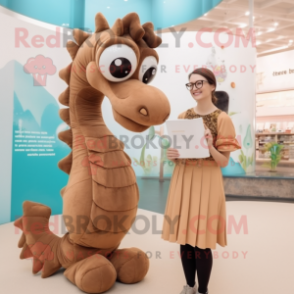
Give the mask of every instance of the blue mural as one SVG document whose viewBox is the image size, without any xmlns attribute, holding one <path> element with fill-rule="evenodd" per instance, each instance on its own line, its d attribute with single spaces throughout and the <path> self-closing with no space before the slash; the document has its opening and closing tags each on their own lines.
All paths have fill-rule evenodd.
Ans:
<svg viewBox="0 0 294 294">
<path fill-rule="evenodd" d="M 53 215 L 62 213 L 62 199 L 60 195 L 60 190 L 67 184 L 68 176 L 57 167 L 58 162 L 70 152 L 69 147 L 64 143 L 58 139 L 57 135 L 59 131 L 67 128 L 59 116 L 59 106 L 55 99 L 44 87 L 34 86 L 34 76 L 26 73 L 21 64 L 15 61 L 10 61 L 4 68 L 0 70 L 0 77 L 9 72 L 15 73 L 9 78 L 14 81 L 13 98 L 13 106 L 12 167 L 11 192 L 11 222 L 22 215 L 22 203 L 26 200 L 42 203 L 51 207 Z"/>
<path fill-rule="evenodd" d="M 241 176 L 245 176 L 246 174 L 246 173 L 240 164 L 240 163 L 234 161 L 232 157 L 230 157 L 229 160 L 229 162 L 227 166 L 223 168 L 221 168 L 223 177 L 224 176 L 236 176 L 240 177 Z"/>
</svg>

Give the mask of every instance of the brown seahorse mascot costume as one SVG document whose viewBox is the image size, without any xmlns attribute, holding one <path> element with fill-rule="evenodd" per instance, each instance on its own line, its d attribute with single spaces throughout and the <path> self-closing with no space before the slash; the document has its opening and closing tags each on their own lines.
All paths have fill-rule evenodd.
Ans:
<svg viewBox="0 0 294 294">
<path fill-rule="evenodd" d="M 67 48 L 73 60 L 68 67 L 60 71 L 60 77 L 70 86 L 59 96 L 59 101 L 70 108 L 60 109 L 60 116 L 71 128 L 59 134 L 59 138 L 72 148 L 72 152 L 58 164 L 61 170 L 69 174 L 68 185 L 60 191 L 63 198 L 63 218 L 68 232 L 61 238 L 50 231 L 49 226 L 50 208 L 41 204 L 28 201 L 23 202 L 23 216 L 15 221 L 14 225 L 24 231 L 18 245 L 22 250 L 20 259 L 33 258 L 33 273 L 38 273 L 41 269 L 43 278 L 50 276 L 63 267 L 65 276 L 82 291 L 90 293 L 101 293 L 110 289 L 116 281 L 128 284 L 139 282 L 145 277 L 149 268 L 149 260 L 143 251 L 135 247 L 122 249 L 118 249 L 120 243 L 130 228 L 136 217 L 139 194 L 135 173 L 131 165 L 131 159 L 124 151 L 124 144 L 115 137 L 104 123 L 101 106 L 105 95 L 110 99 L 115 120 L 125 128 L 134 132 L 142 132 L 151 126 L 164 123 L 170 114 L 170 104 L 163 92 L 148 84 L 155 74 L 159 57 L 154 49 L 161 44 L 161 39 L 154 34 L 153 24 L 149 22 L 141 25 L 137 13 L 130 13 L 122 19 L 117 19 L 112 29 L 102 14 L 98 13 L 95 18 L 96 32 L 90 35 L 76 28 L 73 33 L 76 42 L 68 41 Z"/>
</svg>

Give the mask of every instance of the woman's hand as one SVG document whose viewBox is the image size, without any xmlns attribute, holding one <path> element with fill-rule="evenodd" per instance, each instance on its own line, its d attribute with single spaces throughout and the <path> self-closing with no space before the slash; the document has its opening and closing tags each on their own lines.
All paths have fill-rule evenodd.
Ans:
<svg viewBox="0 0 294 294">
<path fill-rule="evenodd" d="M 213 137 L 210 130 L 206 125 L 204 122 L 205 131 L 204 135 L 207 141 L 208 148 L 210 149 L 211 146 L 213 146 Z"/>
<path fill-rule="evenodd" d="M 180 156 L 178 150 L 179 149 L 172 148 L 168 148 L 167 151 L 167 157 L 169 160 L 174 162 L 175 164 L 175 160 Z"/>
</svg>

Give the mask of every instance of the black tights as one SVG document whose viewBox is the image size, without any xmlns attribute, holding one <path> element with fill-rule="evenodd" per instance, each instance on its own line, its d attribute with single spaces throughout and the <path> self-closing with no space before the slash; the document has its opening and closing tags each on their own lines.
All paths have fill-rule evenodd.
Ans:
<svg viewBox="0 0 294 294">
<path fill-rule="evenodd" d="M 207 289 L 210 277 L 212 267 L 213 263 L 212 252 L 210 248 L 202 249 L 196 246 L 195 248 L 189 244 L 181 245 L 180 243 L 181 259 L 185 276 L 187 283 L 190 287 L 194 287 L 195 283 L 195 279 L 196 271 L 197 269 L 197 274 L 199 285 L 198 291 L 201 293 L 206 293 L 208 289 Z"/>
</svg>

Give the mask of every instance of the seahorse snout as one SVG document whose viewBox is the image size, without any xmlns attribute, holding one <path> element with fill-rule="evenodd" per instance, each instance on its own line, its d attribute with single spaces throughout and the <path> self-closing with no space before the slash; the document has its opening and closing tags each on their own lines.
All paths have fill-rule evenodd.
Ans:
<svg viewBox="0 0 294 294">
<path fill-rule="evenodd" d="M 148 115 L 148 113 L 146 109 L 147 108 L 142 107 L 144 108 L 141 108 L 139 112 L 143 115 L 146 116 Z"/>
<path fill-rule="evenodd" d="M 143 107 L 144 108 L 141 108 L 139 112 L 144 116 L 148 116 L 148 110 L 147 109 Z M 169 113 L 165 116 L 167 117 L 164 117 L 162 122 L 165 122 L 169 116 L 171 114 Z"/>
<path fill-rule="evenodd" d="M 165 122 L 169 116 L 171 110 L 169 101 L 165 94 L 159 89 L 153 86 L 145 84 L 135 79 L 124 81 L 123 83 L 111 84 L 111 95 L 107 95 L 110 99 L 116 121 L 129 130 L 141 132 L 145 130 L 150 126 L 159 125 Z"/>
</svg>

